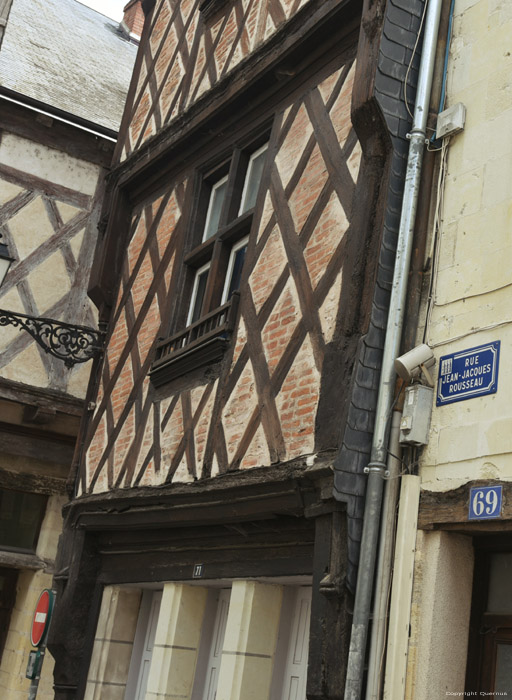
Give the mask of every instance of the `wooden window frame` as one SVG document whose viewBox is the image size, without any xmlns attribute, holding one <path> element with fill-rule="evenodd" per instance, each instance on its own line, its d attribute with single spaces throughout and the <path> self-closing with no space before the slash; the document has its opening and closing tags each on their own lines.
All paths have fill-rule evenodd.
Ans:
<svg viewBox="0 0 512 700">
<path fill-rule="evenodd" d="M 229 291 L 233 277 L 236 258 L 238 251 L 247 246 L 249 242 L 249 234 L 232 245 L 228 261 L 228 265 L 225 277 L 223 290 L 221 300 L 221 305 L 225 304 L 230 300 Z"/>
<path fill-rule="evenodd" d="M 248 178 L 252 161 L 268 147 L 269 132 L 268 128 L 248 143 L 237 145 L 221 158 L 196 173 L 195 195 L 190 224 L 189 248 L 184 257 L 184 277 L 181 296 L 182 302 L 176 313 L 170 336 L 159 342 L 156 349 L 156 356 L 150 374 L 153 384 L 158 387 L 199 367 L 217 362 L 222 359 L 235 325 L 237 315 L 239 294 L 235 289 L 230 299 L 226 298 L 233 269 L 233 255 L 244 243 L 248 245 L 255 207 L 242 211 L 244 198 L 249 184 Z M 227 185 L 216 232 L 205 238 L 210 220 L 213 190 L 223 181 Z M 199 274 L 209 269 L 201 310 L 198 318 L 194 318 L 194 307 L 196 302 Z"/>
<path fill-rule="evenodd" d="M 209 276 L 211 265 L 211 261 L 209 261 L 196 270 L 192 291 L 191 299 L 189 305 L 189 309 L 186 326 L 188 327 L 194 323 L 201 318 L 202 314 L 200 313 L 198 317 L 194 318 L 195 314 L 194 313 L 196 305 L 199 288 L 199 282 L 201 277 L 204 273 L 208 273 L 206 280 Z"/>
</svg>

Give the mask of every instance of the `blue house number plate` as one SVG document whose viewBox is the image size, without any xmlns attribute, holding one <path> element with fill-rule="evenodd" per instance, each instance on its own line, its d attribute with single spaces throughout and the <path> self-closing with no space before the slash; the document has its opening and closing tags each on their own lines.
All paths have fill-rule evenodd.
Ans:
<svg viewBox="0 0 512 700">
<path fill-rule="evenodd" d="M 491 487 L 472 487 L 470 492 L 468 520 L 484 520 L 488 519 L 499 518 L 501 514 L 502 504 L 502 485 Z"/>
<path fill-rule="evenodd" d="M 489 394 L 496 393 L 498 385 L 498 378 L 500 347 L 500 341 L 495 341 L 490 343 L 441 357 L 439 361 L 439 372 L 437 390 L 436 405 L 440 406 Z"/>
</svg>

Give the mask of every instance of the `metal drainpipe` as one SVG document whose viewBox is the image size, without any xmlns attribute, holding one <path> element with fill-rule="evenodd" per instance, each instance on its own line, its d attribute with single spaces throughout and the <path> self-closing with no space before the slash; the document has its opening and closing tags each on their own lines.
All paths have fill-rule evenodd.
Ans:
<svg viewBox="0 0 512 700">
<path fill-rule="evenodd" d="M 372 598 L 376 556 L 380 525 L 380 516 L 387 457 L 388 429 L 395 384 L 394 360 L 399 353 L 406 298 L 408 273 L 413 241 L 413 235 L 423 155 L 426 137 L 426 128 L 442 0 L 429 0 L 425 23 L 425 29 L 406 173 L 394 272 L 382 365 L 370 464 L 367 468 L 368 478 L 358 576 L 356 589 L 344 700 L 360 700 L 361 696 L 366 645 Z"/>
<path fill-rule="evenodd" d="M 401 411 L 393 411 L 390 433 L 388 463 L 389 478 L 386 482 L 382 511 L 382 522 L 379 541 L 375 594 L 366 694 L 366 700 L 379 700 L 383 684 L 384 652 L 387 630 L 391 575 L 395 540 L 396 520 L 396 512 L 400 483 L 401 461 L 401 447 L 399 442 Z"/>
</svg>

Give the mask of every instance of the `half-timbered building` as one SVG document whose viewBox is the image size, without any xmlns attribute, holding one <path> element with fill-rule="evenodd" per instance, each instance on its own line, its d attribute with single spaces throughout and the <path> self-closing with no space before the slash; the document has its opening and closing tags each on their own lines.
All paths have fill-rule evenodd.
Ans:
<svg viewBox="0 0 512 700">
<path fill-rule="evenodd" d="M 418 55 L 414 55 L 422 10 L 421 2 L 329 0 L 145 0 L 146 20 L 111 174 L 89 293 L 108 329 L 104 355 L 94 363 L 75 459 L 75 495 L 67 507 L 55 578 L 59 601 L 49 644 L 55 660 L 55 698 L 84 698 L 305 699 L 325 700 L 343 697 L 351 608 L 359 548 L 366 465 L 368 461 L 410 126 L 406 101 L 414 99 Z"/>
<path fill-rule="evenodd" d="M 0 5 L 0 235 L 14 261 L 0 289 L 0 637 L 0 698 L 10 700 L 27 697 L 30 682 L 25 676 L 29 654 L 32 614 L 41 589 L 51 587 L 57 544 L 62 527 L 61 508 L 68 499 L 66 487 L 89 374 L 89 365 L 65 366 L 64 362 L 45 353 L 30 334 L 9 323 L 8 312 L 96 327 L 96 311 L 87 296 L 87 284 L 95 248 L 104 181 L 111 159 L 136 52 L 135 43 L 111 20 L 73 0 L 1 0 Z M 38 697 L 53 698 L 51 656 L 46 657 Z"/>
</svg>

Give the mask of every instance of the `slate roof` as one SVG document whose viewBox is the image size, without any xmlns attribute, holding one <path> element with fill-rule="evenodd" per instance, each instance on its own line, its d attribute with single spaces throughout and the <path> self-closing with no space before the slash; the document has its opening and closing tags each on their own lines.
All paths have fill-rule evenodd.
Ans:
<svg viewBox="0 0 512 700">
<path fill-rule="evenodd" d="M 137 50 L 137 46 L 127 40 L 118 28 L 118 23 L 74 0 L 13 0 L 0 52 L 0 86 L 6 88 L 104 127 L 118 131 Z"/>
</svg>

